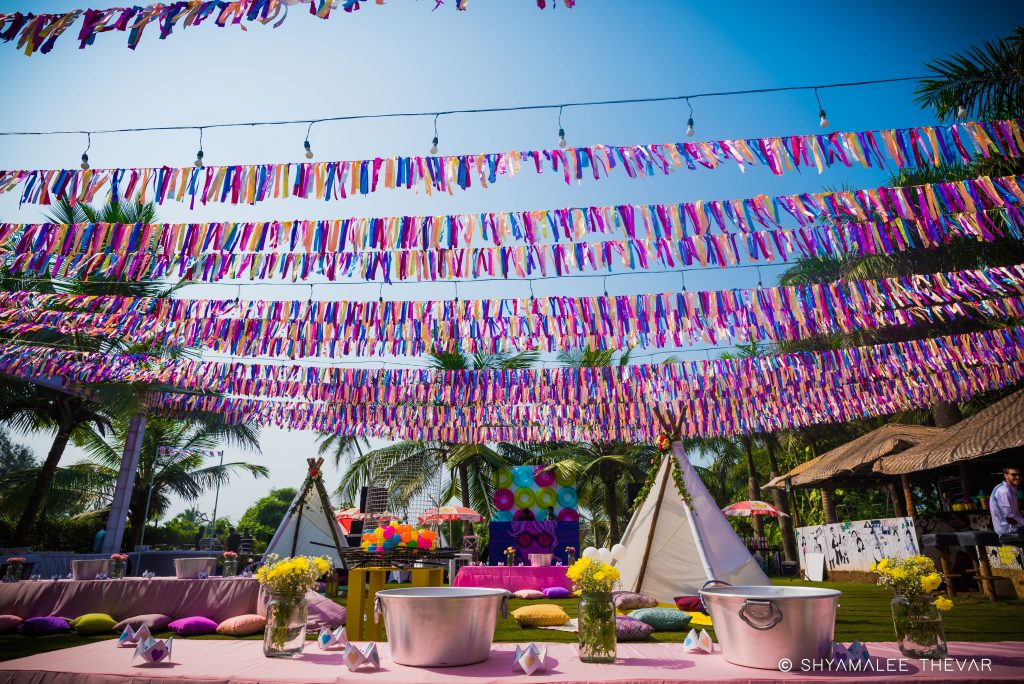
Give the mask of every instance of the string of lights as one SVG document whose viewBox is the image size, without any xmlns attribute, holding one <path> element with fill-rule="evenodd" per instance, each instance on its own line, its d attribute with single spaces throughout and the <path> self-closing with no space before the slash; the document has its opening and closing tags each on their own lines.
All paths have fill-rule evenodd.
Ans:
<svg viewBox="0 0 1024 684">
<path fill-rule="evenodd" d="M 249 127 L 268 127 L 307 124 L 307 128 L 303 143 L 303 154 L 308 160 L 314 157 L 310 137 L 314 124 L 362 120 L 433 117 L 433 135 L 430 148 L 431 154 L 437 154 L 439 145 L 438 119 L 443 116 L 550 110 L 558 110 L 558 145 L 563 148 L 567 145 L 565 128 L 562 123 L 562 114 L 566 108 L 597 107 L 681 101 L 686 103 L 689 109 L 686 131 L 688 137 L 695 135 L 693 101 L 699 99 L 806 91 L 813 91 L 818 108 L 820 128 L 830 125 L 818 91 L 832 89 L 869 86 L 921 80 L 926 76 L 901 76 L 889 78 L 827 83 L 702 92 L 674 95 L 502 106 L 452 109 L 433 111 L 382 112 L 299 119 L 256 120 L 250 121 L 95 129 L 91 130 L 75 129 L 0 131 L 0 136 L 87 135 L 87 147 L 82 156 L 82 167 L 88 169 L 88 150 L 91 146 L 91 136 L 95 134 L 117 134 L 193 130 L 199 132 L 199 149 L 194 163 L 198 167 L 203 165 L 203 132 L 208 130 Z M 957 117 L 966 118 L 969 112 L 962 104 L 957 103 Z"/>
</svg>

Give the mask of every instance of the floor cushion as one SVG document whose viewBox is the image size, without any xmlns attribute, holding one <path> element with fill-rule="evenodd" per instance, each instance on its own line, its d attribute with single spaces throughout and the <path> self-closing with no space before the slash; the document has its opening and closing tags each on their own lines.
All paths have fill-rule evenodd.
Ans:
<svg viewBox="0 0 1024 684">
<path fill-rule="evenodd" d="M 653 627 L 655 631 L 683 631 L 689 624 L 692 618 L 689 614 L 677 609 L 661 608 L 643 608 L 631 612 L 629 616 L 639 620 Z"/>
<path fill-rule="evenodd" d="M 69 622 L 64 618 L 53 616 L 47 617 L 35 617 L 24 620 L 17 628 L 18 632 L 26 636 L 40 636 L 67 632 L 71 630 Z"/>
<path fill-rule="evenodd" d="M 266 624 L 266 618 L 255 614 L 246 614 L 226 619 L 216 627 L 216 633 L 235 636 L 244 636 L 258 633 L 263 630 Z"/>
<path fill-rule="evenodd" d="M 642 593 L 628 592 L 618 592 L 614 595 L 613 600 L 617 609 L 626 610 L 630 610 L 656 607 L 658 603 L 657 599 Z"/>
<path fill-rule="evenodd" d="M 643 622 L 634 618 L 626 616 L 616 616 L 616 636 L 617 640 L 622 642 L 635 641 L 646 640 L 654 630 L 654 628 Z"/>
<path fill-rule="evenodd" d="M 119 621 L 112 629 L 118 633 L 123 632 L 124 628 L 129 625 L 136 631 L 144 624 L 149 628 L 151 632 L 155 632 L 164 630 L 172 620 L 170 616 L 162 614 L 142 614 Z"/>
<path fill-rule="evenodd" d="M 568 622 L 570 618 L 561 607 L 553 604 L 538 604 L 522 607 L 513 611 L 512 615 L 520 627 L 553 626 L 559 626 Z"/>
<path fill-rule="evenodd" d="M 215 633 L 219 624 L 205 617 L 199 616 L 192 617 L 182 618 L 169 623 L 168 627 L 176 634 L 182 636 L 186 636 L 201 635 Z"/>
<path fill-rule="evenodd" d="M 109 632 L 118 622 L 108 614 L 98 613 L 88 613 L 80 616 L 71 621 L 70 624 L 80 635 L 92 635 Z"/>
<path fill-rule="evenodd" d="M 543 591 L 544 596 L 551 599 L 568 598 L 572 596 L 572 592 L 567 588 L 560 586 L 545 588 Z"/>
<path fill-rule="evenodd" d="M 679 610 L 690 612 L 703 612 L 705 609 L 701 599 L 699 596 L 681 596 L 674 599 L 676 605 Z"/>
<path fill-rule="evenodd" d="M 24 620 L 18 616 L 12 615 L 0 615 L 0 633 L 14 631 Z"/>
<path fill-rule="evenodd" d="M 530 600 L 544 598 L 545 594 L 539 590 L 531 589 L 523 589 L 512 593 L 516 598 Z"/>
</svg>

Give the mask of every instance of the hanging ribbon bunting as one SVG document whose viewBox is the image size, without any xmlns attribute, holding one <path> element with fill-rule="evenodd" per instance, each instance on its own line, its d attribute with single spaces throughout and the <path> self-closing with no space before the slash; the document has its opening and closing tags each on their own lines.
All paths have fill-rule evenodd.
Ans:
<svg viewBox="0 0 1024 684">
<path fill-rule="evenodd" d="M 846 349 L 700 362 L 580 369 L 535 369 L 511 371 L 464 371 L 320 368 L 216 363 L 0 345 L 0 371 L 17 376 L 50 375 L 76 382 L 159 383 L 187 390 L 221 391 L 233 396 L 154 394 L 150 409 L 174 415 L 199 410 L 221 413 L 228 421 L 257 420 L 297 429 L 314 429 L 345 434 L 459 441 L 580 439 L 583 431 L 609 439 L 655 439 L 659 427 L 651 414 L 655 407 L 671 407 L 673 415 L 686 415 L 685 433 L 707 435 L 764 432 L 907 410 L 943 400 L 956 400 L 1018 381 L 1024 374 L 1024 329 L 1012 328 L 939 338 Z M 270 393 L 299 400 L 289 405 L 259 400 Z"/>
<path fill-rule="evenodd" d="M 934 126 L 793 136 L 626 146 L 605 146 L 448 156 L 375 158 L 370 160 L 194 167 L 38 170 L 0 170 L 0 193 L 21 189 L 21 202 L 48 205 L 64 197 L 73 202 L 121 200 L 162 203 L 169 200 L 209 203 L 247 204 L 288 197 L 328 200 L 396 188 L 421 189 L 428 194 L 470 188 L 475 182 L 485 188 L 500 176 L 519 174 L 524 166 L 561 176 L 568 185 L 590 176 L 596 180 L 617 171 L 632 178 L 667 174 L 680 169 L 715 168 L 734 162 L 742 170 L 749 166 L 767 166 L 775 175 L 814 167 L 820 173 L 827 167 L 909 168 L 968 163 L 977 156 L 1017 158 L 1024 149 L 1019 120 L 988 122 L 967 122 Z"/>
<path fill-rule="evenodd" d="M 41 330 L 107 336 L 174 347 L 201 347 L 236 356 L 286 356 L 290 358 L 353 355 L 418 355 L 435 350 L 490 354 L 535 349 L 551 351 L 579 348 L 610 349 L 679 347 L 687 344 L 761 341 L 776 342 L 898 326 L 907 327 L 980 315 L 1003 319 L 1024 318 L 1024 266 L 800 286 L 613 296 L 439 301 L 250 301 L 44 294 L 29 292 L 0 293 L 0 331 L 24 336 Z"/>
<path fill-rule="evenodd" d="M 832 388 L 838 395 L 888 376 L 933 373 L 991 364 L 1021 363 L 1022 328 L 1008 328 L 954 336 L 861 347 L 760 357 L 581 369 L 566 368 L 483 371 L 388 368 L 349 368 L 233 362 L 229 363 L 164 358 L 155 356 L 106 354 L 7 344 L 0 347 L 0 370 L 65 378 L 72 383 L 109 382 L 145 382 L 198 391 L 219 392 L 230 395 L 260 397 L 276 396 L 353 405 L 383 404 L 387 405 L 420 404 L 452 405 L 528 403 L 532 404 L 649 403 L 701 396 L 739 399 L 758 388 L 775 387 L 798 393 L 818 388 Z"/>
<path fill-rule="evenodd" d="M 1008 235 L 1019 240 L 1024 222 L 1024 176 L 1011 176 L 907 187 L 680 204 L 609 207 L 428 217 L 355 218 L 324 221 L 164 224 L 0 224 L 0 250 L 12 252 L 12 271 L 78 278 L 94 276 L 136 279 L 174 277 L 211 281 L 244 277 L 302 279 L 315 275 L 329 279 L 442 280 L 457 277 L 523 277 L 527 275 L 626 268 L 734 265 L 742 261 L 769 262 L 799 256 L 832 257 L 838 254 L 887 254 L 944 244 L 959 236 L 988 242 Z M 565 243 L 595 234 L 622 235 L 630 239 Z M 802 224 L 797 228 L 782 228 L 783 214 Z M 496 245 L 471 248 L 479 239 Z M 728 234 L 740 229 L 741 240 Z"/>
<path fill-rule="evenodd" d="M 0 14 L 0 40 L 7 42 L 17 39 L 17 48 L 29 57 L 37 51 L 45 54 L 51 51 L 57 38 L 81 17 L 83 21 L 78 36 L 80 49 L 93 45 L 97 34 L 111 31 L 128 32 L 128 48 L 135 50 L 146 27 L 152 23 L 156 25 L 161 40 L 167 38 L 179 23 L 184 28 L 198 26 L 209 18 L 218 28 L 233 25 L 246 30 L 244 22 L 257 22 L 264 25 L 273 23 L 272 28 L 278 28 L 287 17 L 288 6 L 309 4 L 309 13 L 322 19 L 329 19 L 332 10 L 340 8 L 347 13 L 359 10 L 363 4 L 370 4 L 370 0 L 188 0 L 142 6 L 74 10 L 65 13 L 39 14 L 16 12 Z M 466 0 L 455 0 L 455 7 L 461 11 L 466 9 Z M 564 0 L 565 7 L 572 8 L 576 0 Z M 385 0 L 374 0 L 373 4 L 382 5 Z"/>
</svg>

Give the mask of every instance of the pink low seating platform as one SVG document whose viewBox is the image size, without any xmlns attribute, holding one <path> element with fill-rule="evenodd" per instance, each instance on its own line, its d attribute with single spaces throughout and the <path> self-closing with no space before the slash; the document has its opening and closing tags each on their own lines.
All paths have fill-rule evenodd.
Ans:
<svg viewBox="0 0 1024 684">
<path fill-rule="evenodd" d="M 514 592 L 524 589 L 542 590 L 552 587 L 563 587 L 572 591 L 572 583 L 566 576 L 567 566 L 557 566 L 536 567 L 528 566 L 463 566 L 458 572 L 451 586 L 456 587 L 480 587 L 504 589 Z"/>
<path fill-rule="evenodd" d="M 727 663 L 719 653 L 692 656 L 683 654 L 680 644 L 620 644 L 615 665 L 584 664 L 579 661 L 574 644 L 548 644 L 548 671 L 529 677 L 512 669 L 515 643 L 494 644 L 489 660 L 472 666 L 449 668 L 411 668 L 391 663 L 387 644 L 380 644 L 381 667 L 376 670 L 365 666 L 352 674 L 342 663 L 342 651 L 319 651 L 311 641 L 302 655 L 293 659 L 265 659 L 260 641 L 174 639 L 171 662 L 154 665 L 131 665 L 133 649 L 118 648 L 114 641 L 104 641 L 0 663 L 0 684 L 46 683 L 51 684 L 169 684 L 173 682 L 212 684 L 282 682 L 293 684 L 366 680 L 379 684 L 465 684 L 524 684 L 537 681 L 565 683 L 604 682 L 638 682 L 651 683 L 688 681 L 721 682 L 812 681 L 817 683 L 950 682 L 994 682 L 1019 681 L 1024 667 L 1024 642 L 975 643 L 951 642 L 950 659 L 927 669 L 916 659 L 901 660 L 893 643 L 868 643 L 875 670 L 867 673 L 783 672 L 745 668 Z M 984 663 L 988 659 L 986 671 L 958 671 L 957 664 L 975 661 L 980 668 Z M 896 672 L 902 661 L 906 669 Z"/>
<path fill-rule="evenodd" d="M 144 614 L 158 613 L 180 618 L 200 615 L 217 622 L 243 614 L 264 614 L 265 600 L 257 580 L 250 578 L 233 578 L 181 579 L 159 578 L 128 578 L 113 580 L 42 580 L 0 584 L 0 614 L 11 614 L 24 618 L 54 615 L 72 619 L 87 613 L 106 613 L 119 620 Z M 315 592 L 309 592 L 309 626 L 318 628 L 322 624 L 337 626 L 344 624 L 344 608 Z"/>
</svg>

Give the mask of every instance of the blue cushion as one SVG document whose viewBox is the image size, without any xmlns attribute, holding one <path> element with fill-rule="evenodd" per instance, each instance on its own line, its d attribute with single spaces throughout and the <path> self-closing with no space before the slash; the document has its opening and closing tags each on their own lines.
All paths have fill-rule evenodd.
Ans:
<svg viewBox="0 0 1024 684">
<path fill-rule="evenodd" d="M 690 615 L 677 609 L 661 608 L 643 608 L 630 612 L 629 616 L 639 620 L 651 626 L 656 631 L 683 631 L 692 619 Z"/>
<path fill-rule="evenodd" d="M 47 617 L 35 617 L 24 620 L 17 628 L 18 632 L 26 636 L 40 636 L 68 632 L 72 629 L 67 620 L 61 617 L 53 616 Z"/>
<path fill-rule="evenodd" d="M 545 597 L 554 599 L 563 598 L 568 598 L 572 596 L 571 590 L 561 586 L 556 586 L 554 587 L 550 587 L 543 590 Z"/>
</svg>

